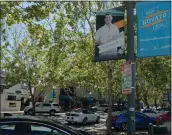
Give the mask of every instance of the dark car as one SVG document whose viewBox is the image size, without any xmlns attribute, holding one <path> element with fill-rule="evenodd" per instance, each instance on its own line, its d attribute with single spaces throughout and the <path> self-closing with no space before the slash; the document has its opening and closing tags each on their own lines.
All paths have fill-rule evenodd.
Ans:
<svg viewBox="0 0 172 135">
<path fill-rule="evenodd" d="M 9 117 L 5 117 L 0 119 L 0 134 L 3 135 L 89 135 L 89 134 L 83 131 L 81 131 L 75 130 L 65 125 L 64 125 L 57 121 L 56 120 L 48 119 L 44 117 L 23 116 L 11 116 Z"/>
</svg>

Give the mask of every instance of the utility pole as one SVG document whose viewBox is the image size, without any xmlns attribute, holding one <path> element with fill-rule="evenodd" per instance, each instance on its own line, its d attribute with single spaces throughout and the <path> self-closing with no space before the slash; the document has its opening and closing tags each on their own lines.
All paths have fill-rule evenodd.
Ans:
<svg viewBox="0 0 172 135">
<path fill-rule="evenodd" d="M 108 115 L 107 126 L 107 130 L 106 135 L 112 135 L 112 78 L 113 80 L 112 74 L 112 70 L 111 63 L 109 60 L 107 63 L 107 67 L 108 81 L 107 79 L 108 83 Z"/>
<path fill-rule="evenodd" d="M 131 73 L 132 77 L 131 82 L 131 92 L 128 96 L 128 115 L 126 116 L 128 116 L 127 133 L 129 135 L 134 135 L 135 133 L 135 62 L 134 45 L 134 1 L 127 1 L 127 61 L 131 60 Z"/>
</svg>

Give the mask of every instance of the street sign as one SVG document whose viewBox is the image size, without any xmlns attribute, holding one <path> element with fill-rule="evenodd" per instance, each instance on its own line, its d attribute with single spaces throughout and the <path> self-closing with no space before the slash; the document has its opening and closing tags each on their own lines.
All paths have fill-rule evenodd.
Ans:
<svg viewBox="0 0 172 135">
<path fill-rule="evenodd" d="M 137 57 L 145 57 L 162 56 L 166 56 L 171 54 L 171 3 L 170 1 L 160 2 L 151 2 L 147 1 L 145 2 L 137 2 L 136 6 L 137 24 Z"/>
<path fill-rule="evenodd" d="M 127 62 L 123 64 L 122 69 L 122 93 L 125 94 L 130 94 L 131 92 L 131 85 L 132 81 L 131 70 L 132 66 L 131 65 L 131 61 L 127 61 Z"/>
</svg>

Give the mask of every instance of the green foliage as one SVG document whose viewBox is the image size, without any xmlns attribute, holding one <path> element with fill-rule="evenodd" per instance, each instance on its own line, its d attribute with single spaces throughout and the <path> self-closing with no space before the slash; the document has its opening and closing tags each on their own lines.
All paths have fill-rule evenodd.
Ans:
<svg viewBox="0 0 172 135">
<path fill-rule="evenodd" d="M 1 25 L 5 28 L 6 25 L 10 28 L 15 24 L 24 24 L 26 28 L 25 35 L 22 39 L 17 38 L 17 42 L 13 45 L 15 37 L 12 42 L 7 38 L 6 29 L 3 30 L 5 40 L 2 46 L 4 56 L 2 58 L 2 68 L 7 71 L 7 87 L 11 86 L 23 80 L 27 80 L 38 90 L 49 89 L 55 86 L 61 87 L 70 86 L 76 87 L 79 86 L 86 87 L 103 94 L 107 96 L 107 79 L 106 64 L 105 62 L 93 63 L 92 60 L 94 54 L 95 26 L 95 12 L 106 8 L 112 8 L 120 5 L 120 2 L 101 2 L 97 1 L 93 2 L 80 1 L 68 2 L 63 2 L 59 1 L 57 2 L 1 2 L 1 16 L 2 20 Z M 157 97 L 162 93 L 162 90 L 170 80 L 170 57 L 158 57 L 156 58 L 138 59 L 136 64 L 137 68 L 137 83 L 136 96 L 142 101 L 146 95 L 147 100 Z M 113 94 L 115 98 L 125 98 L 125 96 L 121 94 L 121 70 L 124 60 L 111 62 L 111 67 L 113 70 Z M 127 24 L 126 19 L 125 22 Z M 125 31 L 126 35 L 127 31 Z"/>
</svg>

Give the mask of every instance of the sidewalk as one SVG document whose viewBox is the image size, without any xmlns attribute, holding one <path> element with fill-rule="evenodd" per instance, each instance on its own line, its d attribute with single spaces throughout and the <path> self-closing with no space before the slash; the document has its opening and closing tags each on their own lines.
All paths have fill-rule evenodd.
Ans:
<svg viewBox="0 0 172 135">
<path fill-rule="evenodd" d="M 2 114 L 6 113 L 15 114 L 24 114 L 24 111 L 1 111 L 0 113 Z"/>
</svg>

